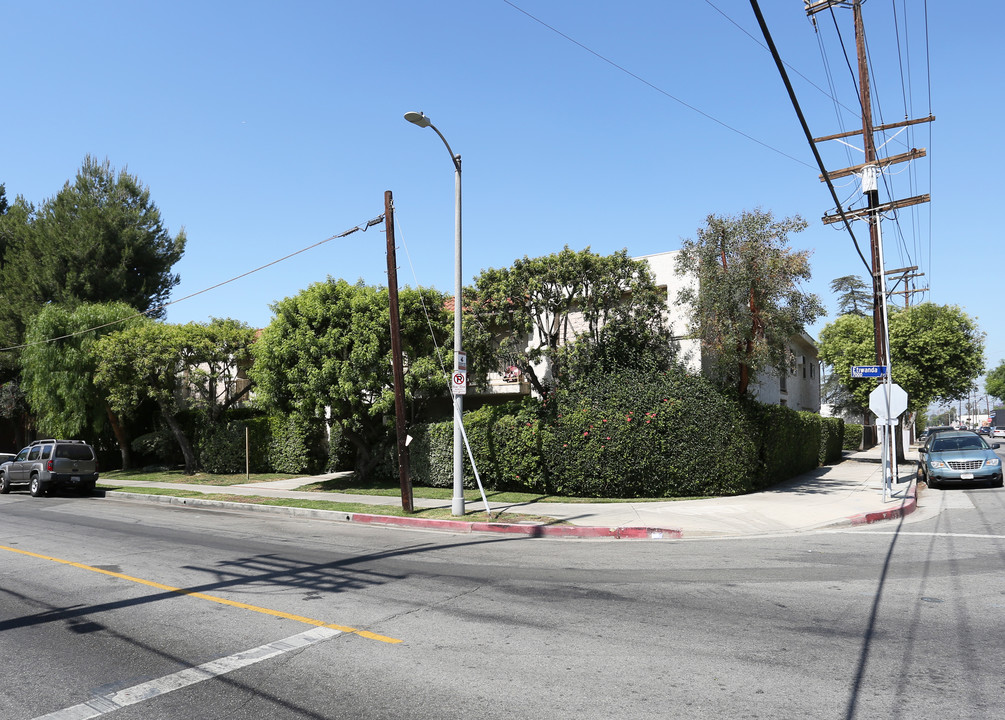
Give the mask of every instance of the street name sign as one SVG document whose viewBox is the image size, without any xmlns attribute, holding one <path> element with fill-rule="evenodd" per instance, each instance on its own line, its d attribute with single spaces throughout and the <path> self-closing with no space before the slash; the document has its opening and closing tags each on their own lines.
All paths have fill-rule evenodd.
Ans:
<svg viewBox="0 0 1005 720">
<path fill-rule="evenodd" d="M 871 366 L 852 366 L 851 371 L 851 378 L 881 378 L 886 377 L 888 367 L 879 365 L 873 365 Z"/>
</svg>

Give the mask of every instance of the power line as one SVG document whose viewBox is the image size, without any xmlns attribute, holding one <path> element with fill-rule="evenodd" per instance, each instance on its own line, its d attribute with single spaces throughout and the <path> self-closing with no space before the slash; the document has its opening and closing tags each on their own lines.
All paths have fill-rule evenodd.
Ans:
<svg viewBox="0 0 1005 720">
<path fill-rule="evenodd" d="M 129 320 L 155 313 L 172 305 L 192 298 L 223 286 L 258 272 L 327 243 L 333 240 L 342 238 L 359 231 L 365 231 L 369 228 L 384 221 L 384 214 L 364 223 L 295 251 L 263 265 L 193 293 L 142 312 L 138 312 L 118 320 L 53 338 L 12 346 L 0 348 L 0 352 L 7 352 L 37 345 L 45 344 L 81 335 L 108 327 L 120 324 Z"/>
<path fill-rule="evenodd" d="M 838 212 L 842 219 L 853 242 L 856 250 L 864 265 L 871 271 L 870 265 L 863 254 L 851 227 L 851 223 L 840 202 L 835 188 L 826 170 L 804 116 L 784 66 L 756 0 L 749 0 L 770 51 L 778 69 L 802 128 L 824 179 L 830 191 Z"/>
<path fill-rule="evenodd" d="M 502 0 L 507 4 L 536 22 L 608 64 L 642 83 L 659 93 L 723 127 L 743 137 L 806 167 L 813 168 L 810 164 L 770 145 L 722 121 L 666 91 L 568 35 L 516 5 L 510 0 Z"/>
</svg>

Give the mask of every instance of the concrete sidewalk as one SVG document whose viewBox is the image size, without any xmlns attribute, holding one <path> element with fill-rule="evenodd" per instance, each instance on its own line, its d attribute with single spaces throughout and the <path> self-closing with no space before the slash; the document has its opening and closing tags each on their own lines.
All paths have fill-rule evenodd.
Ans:
<svg viewBox="0 0 1005 720">
<path fill-rule="evenodd" d="M 117 481 L 117 485 L 191 490 L 203 493 L 308 499 L 375 505 L 373 513 L 346 513 L 237 503 L 238 508 L 361 523 L 390 525 L 460 532 L 498 532 L 538 536 L 594 538 L 642 538 L 657 539 L 714 536 L 744 536 L 805 531 L 834 526 L 848 526 L 898 518 L 913 512 L 917 508 L 915 479 L 917 452 L 910 448 L 906 453 L 908 462 L 898 467 L 900 482 L 892 487 L 895 494 L 884 499 L 879 447 L 863 452 L 847 453 L 842 463 L 817 469 L 761 492 L 741 496 L 685 501 L 590 503 L 488 503 L 493 513 L 503 511 L 553 518 L 562 525 L 530 521 L 523 523 L 489 523 L 447 519 L 439 520 L 380 515 L 379 505 L 399 505 L 397 498 L 338 493 L 305 492 L 294 489 L 331 475 L 227 486 Z M 118 491 L 108 494 L 185 505 L 236 506 L 231 503 L 145 495 Z M 451 508 L 451 500 L 414 499 L 416 508 Z M 468 501 L 467 510 L 484 510 L 483 501 Z"/>
</svg>

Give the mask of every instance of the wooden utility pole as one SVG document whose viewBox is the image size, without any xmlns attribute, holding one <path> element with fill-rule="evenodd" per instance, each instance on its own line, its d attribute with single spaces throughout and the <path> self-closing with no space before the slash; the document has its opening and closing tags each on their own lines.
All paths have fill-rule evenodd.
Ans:
<svg viewBox="0 0 1005 720">
<path fill-rule="evenodd" d="M 889 277 L 893 280 L 893 286 L 887 285 L 887 296 L 904 295 L 904 307 L 909 307 L 911 304 L 911 296 L 917 293 L 928 291 L 929 288 L 915 288 L 912 281 L 916 278 L 924 277 L 925 273 L 915 272 L 919 269 L 916 265 L 908 267 L 885 271 L 885 275 Z M 903 284 L 903 289 L 897 289 L 902 282 Z"/>
<path fill-rule="evenodd" d="M 393 204 L 391 191 L 385 191 L 385 219 L 387 258 L 393 380 L 394 385 L 398 458 L 402 507 L 405 511 L 411 513 L 414 508 L 412 488 L 409 471 L 409 462 L 407 445 L 404 384 L 396 264 L 396 253 L 394 235 Z"/>
<path fill-rule="evenodd" d="M 855 30 L 862 123 L 861 133 L 864 157 L 864 163 L 854 167 L 827 173 L 823 180 L 850 174 L 860 174 L 862 178 L 862 189 L 867 201 L 867 209 L 852 212 L 859 217 L 868 220 L 870 232 L 875 358 L 876 364 L 887 367 L 885 382 L 887 405 L 889 409 L 893 387 L 892 378 L 893 370 L 888 345 L 887 299 L 881 228 L 881 214 L 884 210 L 912 205 L 930 200 L 928 195 L 883 204 L 879 202 L 878 179 L 884 165 L 912 160 L 925 155 L 924 150 L 913 149 L 898 156 L 881 160 L 877 155 L 875 136 L 877 128 L 873 125 L 869 71 L 861 4 L 864 0 L 851 0 Z M 887 487 L 892 487 L 893 478 L 897 475 L 897 460 L 904 458 L 901 444 L 895 439 L 903 436 L 893 431 L 890 418 L 884 418 L 883 435 L 883 451 L 884 499 Z M 812 17 L 816 13 L 834 6 L 848 7 L 848 0 L 805 0 L 807 14 Z M 934 115 L 924 120 L 909 120 L 897 124 L 880 126 L 884 129 L 903 126 L 934 120 Z M 814 143 L 850 136 L 858 133 L 844 133 L 815 139 Z M 893 444 L 886 441 L 891 435 L 895 438 Z M 852 213 L 843 213 L 848 218 Z"/>
<path fill-rule="evenodd" d="M 886 365 L 886 338 L 883 307 L 885 292 L 883 285 L 882 264 L 880 241 L 880 224 L 878 184 L 876 173 L 876 152 L 872 122 L 871 97 L 868 64 L 865 49 L 865 39 L 860 0 L 855 0 L 853 7 L 863 128 L 862 133 L 865 158 L 865 166 L 863 170 L 863 190 L 867 197 L 869 211 L 868 218 L 870 231 L 871 265 L 873 285 L 873 309 L 876 365 Z"/>
<path fill-rule="evenodd" d="M 904 127 L 935 120 L 934 116 L 875 126 L 872 119 L 870 81 L 861 5 L 863 0 L 855 0 L 851 3 L 854 21 L 862 118 L 862 130 L 830 135 L 814 139 L 815 143 L 845 138 L 861 134 L 863 146 L 864 164 L 829 172 L 820 180 L 832 179 L 860 173 L 863 179 L 863 192 L 866 196 L 867 207 L 863 209 L 846 211 L 845 216 L 852 219 L 867 219 L 870 228 L 871 268 L 873 292 L 873 310 L 876 364 L 887 365 L 886 335 L 884 306 L 885 298 L 885 273 L 882 262 L 881 213 L 888 211 L 930 201 L 928 194 L 883 203 L 879 202 L 878 178 L 882 166 L 917 159 L 925 156 L 925 149 L 912 148 L 909 152 L 882 159 L 878 158 L 875 142 L 875 132 Z M 806 11 L 809 16 L 836 6 L 848 7 L 848 0 L 821 0 L 814 2 L 806 0 Z M 822 220 L 826 224 L 843 221 L 839 215 L 825 215 Z M 896 294 L 903 294 L 908 291 L 901 291 Z"/>
</svg>

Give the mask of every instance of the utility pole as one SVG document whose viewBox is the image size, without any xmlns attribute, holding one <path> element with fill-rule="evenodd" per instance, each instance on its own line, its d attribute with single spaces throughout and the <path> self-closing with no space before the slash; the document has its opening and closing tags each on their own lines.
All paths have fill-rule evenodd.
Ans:
<svg viewBox="0 0 1005 720">
<path fill-rule="evenodd" d="M 861 175 L 863 192 L 867 202 L 866 209 L 838 212 L 843 218 L 863 218 L 868 221 L 870 233 L 875 358 L 876 364 L 887 367 L 884 381 L 887 412 L 889 416 L 893 391 L 892 364 L 890 353 L 887 297 L 881 226 L 881 216 L 884 211 L 929 201 L 928 195 L 894 201 L 884 204 L 879 201 L 878 179 L 886 165 L 911 160 L 925 156 L 925 150 L 912 148 L 909 152 L 879 160 L 875 143 L 875 132 L 930 121 L 935 117 L 877 126 L 873 125 L 869 71 L 861 4 L 864 0 L 804 0 L 806 12 L 811 18 L 818 12 L 836 7 L 852 7 L 855 33 L 862 123 L 861 136 L 864 161 L 861 165 L 828 173 L 820 178 L 824 181 L 853 174 Z M 884 499 L 887 487 L 899 481 L 897 466 L 898 455 L 902 458 L 892 417 L 885 417 L 882 427 Z M 859 130 L 815 139 L 814 143 L 859 135 Z M 824 216 L 823 222 L 837 222 L 835 216 Z"/>
<path fill-rule="evenodd" d="M 395 403 L 397 446 L 402 507 L 405 512 L 412 513 L 414 508 L 412 487 L 409 472 L 409 461 L 406 438 L 405 396 L 404 385 L 396 263 L 396 252 L 394 236 L 393 200 L 391 191 L 385 191 L 385 220 L 387 257 L 392 363 Z"/>
<path fill-rule="evenodd" d="M 908 267 L 885 271 L 885 275 L 889 277 L 894 281 L 892 289 L 888 284 L 887 296 L 904 295 L 904 307 L 910 307 L 911 303 L 911 296 L 915 294 L 928 291 L 930 288 L 914 288 L 912 280 L 916 278 L 924 277 L 925 273 L 915 272 L 919 269 L 916 265 Z M 903 282 L 903 289 L 896 289 Z"/>
<path fill-rule="evenodd" d="M 867 200 L 867 209 L 845 211 L 845 216 L 851 219 L 865 219 L 869 222 L 873 295 L 873 310 L 876 364 L 887 365 L 887 342 L 884 303 L 886 295 L 884 270 L 882 266 L 881 213 L 930 201 L 930 195 L 926 194 L 880 204 L 877 178 L 883 166 L 917 159 L 926 156 L 925 149 L 913 148 L 908 152 L 882 159 L 878 158 L 874 132 L 906 127 L 921 123 L 934 121 L 934 116 L 875 126 L 873 122 L 871 104 L 871 89 L 865 41 L 865 33 L 861 7 L 862 0 L 853 0 L 851 4 L 854 21 L 862 118 L 862 130 L 842 133 L 814 138 L 815 143 L 843 139 L 861 134 L 863 147 L 864 164 L 829 172 L 821 180 L 840 178 L 855 174 L 863 175 L 863 191 Z M 848 0 L 822 0 L 815 2 L 805 1 L 807 15 L 811 16 L 835 6 L 848 7 Z M 837 214 L 822 217 L 825 225 L 843 221 Z"/>
</svg>

